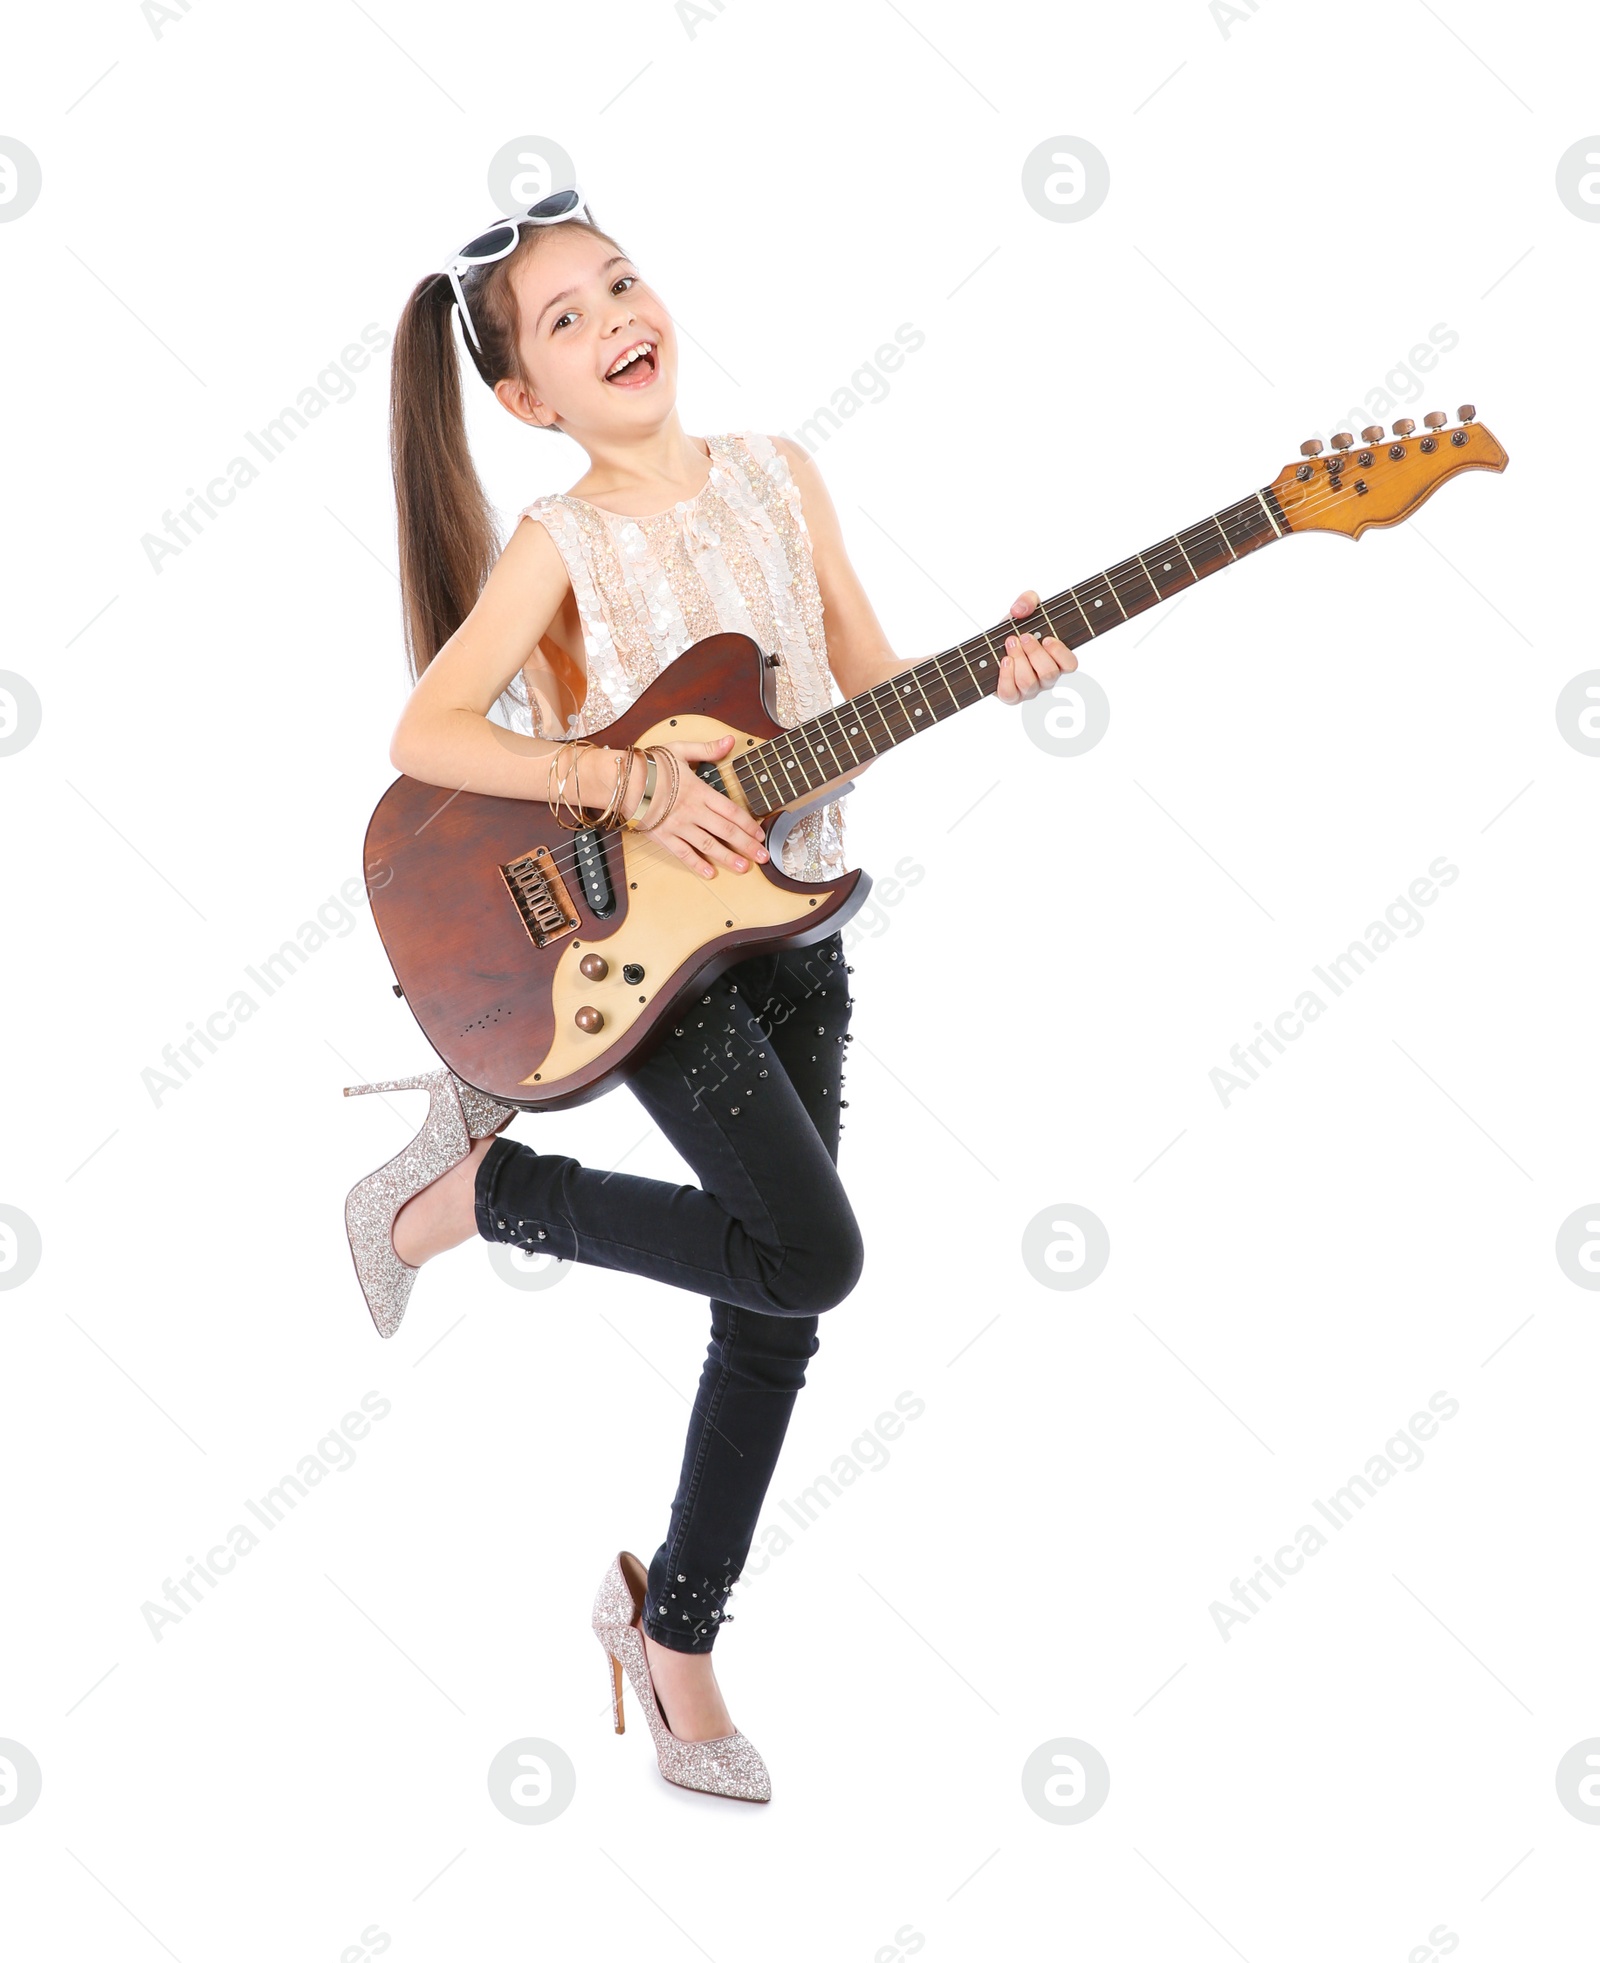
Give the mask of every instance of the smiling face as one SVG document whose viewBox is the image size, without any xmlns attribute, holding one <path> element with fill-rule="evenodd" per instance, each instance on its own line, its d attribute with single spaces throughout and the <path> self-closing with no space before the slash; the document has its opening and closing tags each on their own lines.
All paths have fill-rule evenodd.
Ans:
<svg viewBox="0 0 1600 1963">
<path fill-rule="evenodd" d="M 495 389 L 513 412 L 546 426 L 557 425 L 581 443 L 589 436 L 639 435 L 660 426 L 673 411 L 677 373 L 677 341 L 666 306 L 610 241 L 571 226 L 549 227 L 522 257 L 510 279 L 520 308 L 520 357 L 530 388 L 508 379 Z"/>
</svg>

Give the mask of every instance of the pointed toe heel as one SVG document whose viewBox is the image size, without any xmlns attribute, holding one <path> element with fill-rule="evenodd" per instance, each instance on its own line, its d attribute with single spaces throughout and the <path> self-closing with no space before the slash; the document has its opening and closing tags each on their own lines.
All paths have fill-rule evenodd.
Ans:
<svg viewBox="0 0 1600 1963">
<path fill-rule="evenodd" d="M 642 1614 L 648 1577 L 641 1561 L 624 1550 L 610 1563 L 597 1591 L 590 1625 L 609 1661 L 615 1731 L 624 1732 L 622 1681 L 625 1671 L 641 1704 L 654 1743 L 659 1770 L 666 1780 L 685 1789 L 763 1803 L 771 1799 L 770 1774 L 757 1748 L 737 1729 L 727 1736 L 703 1741 L 684 1741 L 671 1731 L 652 1680 L 642 1632 Z"/>
</svg>

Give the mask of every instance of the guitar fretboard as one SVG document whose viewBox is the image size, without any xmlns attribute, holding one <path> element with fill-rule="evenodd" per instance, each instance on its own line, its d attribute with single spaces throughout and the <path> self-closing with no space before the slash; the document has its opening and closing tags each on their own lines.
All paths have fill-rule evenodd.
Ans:
<svg viewBox="0 0 1600 1963">
<path fill-rule="evenodd" d="M 1026 619 L 1008 619 L 953 648 L 920 663 L 729 760 L 753 814 L 765 817 L 995 692 L 1006 635 L 1016 631 L 1055 637 L 1075 651 L 1117 626 L 1289 532 L 1290 526 L 1269 487 L 1046 600 Z"/>
</svg>

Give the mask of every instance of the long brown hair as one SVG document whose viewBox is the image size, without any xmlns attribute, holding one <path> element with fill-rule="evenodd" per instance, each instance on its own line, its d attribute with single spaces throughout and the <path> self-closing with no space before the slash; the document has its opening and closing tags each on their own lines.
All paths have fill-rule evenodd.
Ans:
<svg viewBox="0 0 1600 1963">
<path fill-rule="evenodd" d="M 441 273 L 420 281 L 408 298 L 396 328 L 391 366 L 390 451 L 398 514 L 398 543 L 406 650 L 412 679 L 417 679 L 474 607 L 500 550 L 494 514 L 470 454 L 452 321 L 454 295 L 448 278 Z M 520 313 L 512 280 L 516 269 L 554 226 L 520 226 L 518 247 L 504 258 L 459 276 L 483 350 L 480 354 L 463 328 L 462 342 L 487 387 L 507 377 L 529 385 L 519 357 Z M 584 230 L 622 253 L 622 246 L 592 223 L 572 218 L 559 228 Z"/>
</svg>

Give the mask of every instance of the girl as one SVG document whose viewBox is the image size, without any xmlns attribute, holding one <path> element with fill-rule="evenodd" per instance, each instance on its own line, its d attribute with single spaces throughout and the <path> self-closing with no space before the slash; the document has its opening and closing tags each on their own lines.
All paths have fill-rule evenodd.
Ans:
<svg viewBox="0 0 1600 1963">
<path fill-rule="evenodd" d="M 882 681 L 901 671 L 846 555 L 834 509 L 810 455 L 785 438 L 687 435 L 675 408 L 678 348 L 669 309 L 571 190 L 496 225 L 410 294 L 394 339 L 391 428 L 407 643 L 416 682 L 392 740 L 391 760 L 402 773 L 439 786 L 581 807 L 588 822 L 644 828 L 695 877 L 738 880 L 769 855 L 762 826 L 693 770 L 726 754 L 734 738 L 653 746 L 649 757 L 593 741 L 686 646 L 718 631 L 737 631 L 778 652 L 779 719 L 790 726 Z M 848 1296 L 862 1271 L 862 1239 L 836 1168 L 843 1055 L 851 1007 L 839 933 L 738 963 L 703 1000 L 716 1014 L 661 1040 L 628 1085 L 701 1182 L 697 1187 L 595 1169 L 499 1137 L 515 1113 L 439 1069 L 403 1083 L 430 1090 L 429 1120 L 413 1145 L 351 1192 L 346 1215 L 358 1273 L 380 1334 L 394 1333 L 418 1267 L 475 1234 L 711 1296 L 711 1334 L 665 1538 L 648 1566 L 621 1552 L 601 1580 L 592 1626 L 611 1660 L 616 1729 L 623 1729 L 621 1669 L 633 1678 L 666 1778 L 694 1790 L 765 1801 L 771 1782 L 758 1752 L 730 1721 L 710 1655 L 746 1555 L 823 1313 Z M 572 492 L 537 499 L 502 550 L 466 441 L 453 316 L 478 376 L 520 423 L 570 435 L 589 457 Z M 808 806 L 781 841 L 783 869 L 813 881 L 844 871 L 838 800 Z M 1062 642 L 1010 635 L 997 694 L 1014 705 L 1077 665 Z M 729 1014 L 748 1017 L 748 1062 L 724 1071 L 722 1031 Z M 1038 604 L 1030 591 L 1011 610 L 1020 619 Z"/>
</svg>

